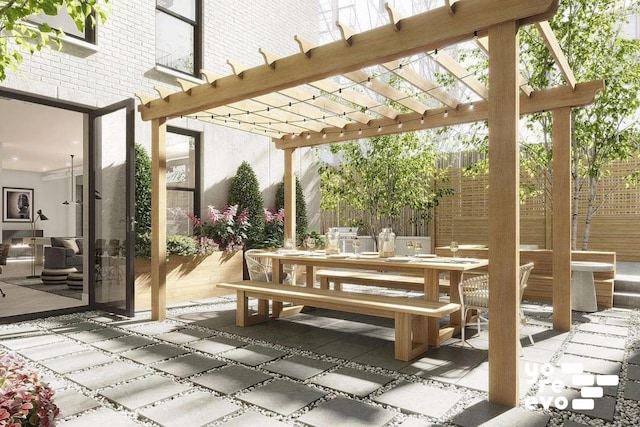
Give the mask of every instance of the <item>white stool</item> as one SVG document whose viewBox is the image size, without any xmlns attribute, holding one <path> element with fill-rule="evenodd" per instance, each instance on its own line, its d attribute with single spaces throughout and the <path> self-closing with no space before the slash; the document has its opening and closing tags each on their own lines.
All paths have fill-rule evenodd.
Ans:
<svg viewBox="0 0 640 427">
<path fill-rule="evenodd" d="M 572 287 L 571 292 L 572 306 L 572 310 L 587 312 L 593 312 L 598 311 L 593 272 L 613 271 L 613 264 L 599 262 L 581 261 L 571 261 L 572 277 Z"/>
</svg>

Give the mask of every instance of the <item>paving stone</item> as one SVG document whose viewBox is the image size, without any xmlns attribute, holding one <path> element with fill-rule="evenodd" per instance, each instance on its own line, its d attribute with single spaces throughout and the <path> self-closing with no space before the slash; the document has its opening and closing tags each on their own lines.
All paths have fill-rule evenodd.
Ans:
<svg viewBox="0 0 640 427">
<path fill-rule="evenodd" d="M 567 353 L 577 355 L 587 355 L 591 357 L 621 362 L 624 360 L 625 351 L 621 349 L 615 349 L 575 343 L 569 343 L 564 350 Z"/>
<path fill-rule="evenodd" d="M 315 379 L 313 383 L 346 393 L 360 397 L 364 397 L 372 393 L 379 388 L 393 380 L 393 378 L 388 376 L 382 375 L 367 371 L 346 367 L 341 367 L 334 371 L 325 374 Z"/>
<path fill-rule="evenodd" d="M 563 427 L 588 427 L 588 424 L 578 423 L 571 420 L 565 420 L 562 426 Z"/>
<path fill-rule="evenodd" d="M 627 370 L 627 375 L 628 379 L 633 380 L 640 380 L 640 367 L 639 365 L 635 365 L 629 364 Z"/>
<path fill-rule="evenodd" d="M 395 358 L 395 343 L 387 343 L 375 349 L 356 357 L 352 361 L 354 362 L 372 366 L 380 367 L 388 370 L 399 371 L 408 366 L 412 362 L 406 361 L 402 361 Z"/>
<path fill-rule="evenodd" d="M 274 418 L 252 411 L 248 411 L 224 423 L 220 424 L 220 426 L 229 427 L 245 427 L 249 426 L 272 427 L 286 427 L 291 425 L 289 424 L 281 422 Z"/>
<path fill-rule="evenodd" d="M 483 400 L 472 405 L 453 417 L 452 422 L 462 427 L 516 426 L 537 427 L 545 427 L 550 420 L 550 416 L 542 413 L 529 411 L 519 407 L 513 408 L 488 402 L 489 401 Z"/>
<path fill-rule="evenodd" d="M 276 380 L 261 387 L 256 388 L 251 391 L 238 395 L 237 398 L 265 409 L 287 416 L 300 409 L 321 398 L 328 393 L 323 392 L 302 384 L 283 380 Z"/>
<path fill-rule="evenodd" d="M 223 337 L 213 337 L 194 342 L 187 344 L 187 347 L 200 351 L 207 353 L 214 354 L 230 350 L 247 345 L 245 342 L 239 340 Z"/>
<path fill-rule="evenodd" d="M 224 394 L 231 394 L 252 386 L 272 378 L 271 376 L 249 368 L 234 365 L 225 367 L 215 371 L 206 373 L 191 380 L 195 383 Z"/>
<path fill-rule="evenodd" d="M 67 378 L 87 388 L 94 390 L 129 380 L 149 374 L 149 371 L 141 367 L 128 363 L 120 361 L 116 362 L 80 372 L 65 375 Z"/>
<path fill-rule="evenodd" d="M 219 367 L 224 365 L 226 363 L 209 357 L 197 354 L 187 354 L 189 355 L 182 356 L 153 365 L 153 368 L 179 377 L 184 378 Z"/>
<path fill-rule="evenodd" d="M 153 407 L 142 409 L 140 412 L 143 416 L 165 427 L 199 426 L 208 424 L 231 414 L 241 408 L 232 403 L 205 392 L 196 391 L 190 394 L 178 397 L 172 400 Z"/>
<path fill-rule="evenodd" d="M 101 349 L 107 351 L 114 353 L 118 353 L 129 350 L 149 345 L 156 342 L 148 338 L 136 336 L 124 336 L 126 337 L 117 338 L 109 340 L 97 342 L 92 344 L 93 346 Z"/>
<path fill-rule="evenodd" d="M 40 329 L 31 325 L 9 325 L 7 326 L 0 326 L 0 343 L 2 343 L 2 340 L 21 338 L 33 335 L 38 335 L 42 333 Z"/>
<path fill-rule="evenodd" d="M 85 321 L 85 320 L 81 318 L 73 317 L 65 318 L 59 317 L 57 318 L 48 318 L 40 323 L 41 326 L 49 329 L 57 327 L 62 326 L 68 325 Z"/>
<path fill-rule="evenodd" d="M 374 349 L 370 346 L 351 342 L 348 338 L 341 340 L 335 340 L 319 347 L 313 349 L 314 352 L 320 353 L 334 357 L 348 360 L 353 359 Z"/>
<path fill-rule="evenodd" d="M 587 323 L 581 324 L 578 328 L 579 331 L 589 332 L 626 337 L 628 334 L 628 328 L 618 326 L 602 324 Z"/>
<path fill-rule="evenodd" d="M 104 328 L 90 331 L 86 331 L 71 333 L 67 334 L 68 337 L 85 343 L 91 343 L 109 339 L 124 336 L 125 334 L 124 332 L 112 329 Z"/>
<path fill-rule="evenodd" d="M 156 344 L 127 351 L 120 354 L 121 356 L 142 364 L 149 364 L 163 360 L 169 359 L 187 353 L 187 351 L 175 346 L 167 344 Z"/>
<path fill-rule="evenodd" d="M 606 324 L 609 325 L 619 326 L 626 327 L 630 327 L 632 324 L 630 320 L 628 319 L 611 318 L 607 318 L 606 320 Z"/>
<path fill-rule="evenodd" d="M 582 357 L 570 354 L 565 354 L 558 359 L 555 363 L 556 366 L 561 366 L 565 363 L 577 363 L 582 364 L 584 371 L 598 374 L 609 375 L 619 375 L 622 366 L 620 362 L 609 361 L 607 360 Z"/>
<path fill-rule="evenodd" d="M 99 324 L 94 323 L 85 321 L 80 322 L 72 323 L 59 326 L 51 328 L 51 330 L 57 333 L 62 334 L 66 334 L 78 332 L 94 330 L 99 329 L 104 327 Z"/>
<path fill-rule="evenodd" d="M 70 340 L 63 340 L 55 343 L 41 346 L 27 348 L 19 351 L 21 355 L 35 361 L 39 361 L 88 350 L 88 348 Z"/>
<path fill-rule="evenodd" d="M 176 331 L 160 334 L 155 337 L 178 345 L 183 344 L 194 341 L 204 338 L 209 337 L 213 335 L 213 333 L 194 329 L 181 329 Z"/>
<path fill-rule="evenodd" d="M 2 345 L 10 349 L 15 350 L 25 349 L 31 347 L 42 346 L 62 341 L 66 339 L 63 335 L 47 334 L 40 334 L 38 335 L 30 335 L 22 337 L 18 337 L 1 341 Z"/>
<path fill-rule="evenodd" d="M 633 364 L 640 365 L 640 349 L 631 349 L 628 358 L 628 362 L 629 364 Z"/>
<path fill-rule="evenodd" d="M 621 349 L 625 349 L 625 339 L 616 337 L 611 337 L 599 335 L 588 333 L 577 332 L 572 338 L 571 342 L 592 345 L 596 344 L 600 346 Z"/>
<path fill-rule="evenodd" d="M 297 420 L 312 426 L 322 427 L 325 426 L 358 426 L 367 427 L 384 426 L 396 416 L 395 412 L 342 397 L 338 397 L 320 405 L 303 415 Z"/>
<path fill-rule="evenodd" d="M 140 427 L 140 424 L 125 416 L 121 413 L 105 407 L 103 407 L 96 410 L 66 421 L 58 421 L 55 426 L 62 427 L 77 427 L 98 426 L 121 427 Z"/>
<path fill-rule="evenodd" d="M 412 417 L 408 417 L 405 421 L 398 425 L 398 427 L 442 427 L 441 423 L 436 424 L 429 422 L 423 419 Z"/>
<path fill-rule="evenodd" d="M 625 384 L 624 398 L 627 399 L 638 401 L 640 401 L 640 382 L 632 381 L 627 381 L 626 386 Z"/>
<path fill-rule="evenodd" d="M 89 397 L 88 397 L 77 391 L 72 389 L 67 389 L 65 390 L 60 390 L 55 392 L 55 403 L 60 410 L 60 417 L 63 418 L 75 415 L 88 410 L 101 406 L 99 402 Z"/>
<path fill-rule="evenodd" d="M 337 340 L 345 338 L 346 334 L 342 332 L 326 329 L 319 329 L 292 336 L 278 341 L 279 344 L 289 347 L 296 348 L 303 350 L 312 350 Z"/>
<path fill-rule="evenodd" d="M 375 398 L 374 400 L 380 403 L 397 407 L 404 411 L 421 414 L 436 418 L 439 418 L 451 409 L 463 396 L 463 395 L 447 390 L 427 385 L 414 383 L 408 383 L 403 381 L 399 385 Z M 424 402 L 429 402 L 429 405 L 425 405 Z"/>
<path fill-rule="evenodd" d="M 283 356 L 287 353 L 268 347 L 257 345 L 250 345 L 245 347 L 232 350 L 220 354 L 220 356 L 251 366 L 256 366 L 266 362 L 268 362 Z"/>
<path fill-rule="evenodd" d="M 190 390 L 189 386 L 183 385 L 161 376 L 153 375 L 148 377 L 137 379 L 127 383 L 103 390 L 100 394 L 111 401 L 121 405 L 128 409 L 133 410 L 138 408 L 173 396 Z"/>
<path fill-rule="evenodd" d="M 143 324 L 129 325 L 123 328 L 128 329 L 136 333 L 153 336 L 174 331 L 181 328 L 179 326 L 171 323 L 165 322 L 161 322 L 151 321 Z"/>
<path fill-rule="evenodd" d="M 334 363 L 316 359 L 309 358 L 299 355 L 295 355 L 286 359 L 278 360 L 267 364 L 263 368 L 269 371 L 281 374 L 299 380 L 305 380 L 321 373 L 335 366 Z"/>
<path fill-rule="evenodd" d="M 114 359 L 97 351 L 92 350 L 84 352 L 49 360 L 41 362 L 41 364 L 57 373 L 62 374 L 70 373 L 70 372 L 106 364 L 114 361 Z"/>
</svg>

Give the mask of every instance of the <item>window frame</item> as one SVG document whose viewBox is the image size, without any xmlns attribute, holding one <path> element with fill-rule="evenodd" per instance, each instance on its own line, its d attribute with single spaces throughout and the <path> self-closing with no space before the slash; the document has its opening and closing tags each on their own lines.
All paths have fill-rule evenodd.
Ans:
<svg viewBox="0 0 640 427">
<path fill-rule="evenodd" d="M 200 217 L 201 207 L 201 188 L 202 178 L 201 174 L 202 146 L 202 137 L 203 133 L 198 131 L 167 125 L 167 132 L 194 138 L 194 166 L 194 174 L 195 176 L 194 181 L 195 187 L 177 186 L 166 185 L 166 191 L 178 191 L 189 192 L 193 194 L 193 214 Z"/>
<path fill-rule="evenodd" d="M 157 62 L 157 55 L 155 59 L 157 66 L 163 67 L 179 73 L 197 77 L 200 76 L 200 71 L 202 67 L 202 0 L 195 0 L 195 21 L 161 6 L 159 6 L 157 0 L 156 1 L 155 10 L 165 14 L 173 18 L 193 26 L 193 34 L 194 38 L 192 47 L 193 51 L 193 72 L 191 73 L 162 64 Z M 156 24 L 156 32 L 159 31 Z M 156 54 L 157 52 L 157 45 L 156 47 Z"/>
<path fill-rule="evenodd" d="M 37 27 L 45 22 L 49 24 L 51 27 L 64 32 L 64 36 L 72 38 L 76 40 L 80 40 L 92 44 L 96 44 L 97 37 L 97 28 L 98 24 L 95 12 L 92 12 L 91 15 L 87 16 L 85 20 L 84 31 L 84 37 L 69 33 L 60 27 L 56 27 L 52 25 L 47 21 L 46 16 L 48 15 L 44 15 L 40 23 L 32 17 L 31 19 L 27 19 L 27 22 Z M 92 25 L 92 18 L 96 25 Z"/>
</svg>

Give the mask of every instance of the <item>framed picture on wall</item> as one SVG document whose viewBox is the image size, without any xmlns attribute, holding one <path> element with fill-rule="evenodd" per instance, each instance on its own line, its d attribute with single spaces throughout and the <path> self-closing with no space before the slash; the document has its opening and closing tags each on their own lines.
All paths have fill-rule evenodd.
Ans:
<svg viewBox="0 0 640 427">
<path fill-rule="evenodd" d="M 25 188 L 3 187 L 3 222 L 32 222 L 33 217 L 34 195 L 34 190 L 31 188 Z"/>
</svg>

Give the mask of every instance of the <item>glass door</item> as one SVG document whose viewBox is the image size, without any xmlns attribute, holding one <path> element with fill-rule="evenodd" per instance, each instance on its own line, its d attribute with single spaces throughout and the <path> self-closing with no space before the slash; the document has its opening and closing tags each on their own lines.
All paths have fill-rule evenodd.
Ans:
<svg viewBox="0 0 640 427">
<path fill-rule="evenodd" d="M 92 157 L 89 183 L 90 205 L 89 246 L 89 265 L 94 267 L 90 271 L 89 278 L 90 290 L 89 294 L 90 304 L 94 308 L 128 316 L 134 316 L 134 188 L 134 99 L 128 99 L 90 113 L 89 122 L 90 141 L 89 146 Z"/>
</svg>

